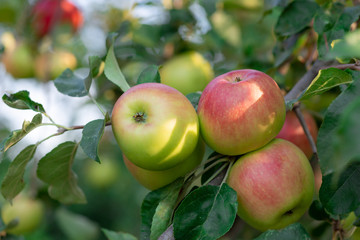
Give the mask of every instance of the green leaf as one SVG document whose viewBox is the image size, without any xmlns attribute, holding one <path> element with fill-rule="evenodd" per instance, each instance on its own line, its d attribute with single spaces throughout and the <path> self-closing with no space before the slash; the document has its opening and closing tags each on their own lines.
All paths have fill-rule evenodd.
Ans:
<svg viewBox="0 0 360 240">
<path fill-rule="evenodd" d="M 313 219 L 321 221 L 330 219 L 330 217 L 328 213 L 325 210 L 322 204 L 319 200 L 314 200 L 311 205 L 309 209 L 309 214 Z"/>
<path fill-rule="evenodd" d="M 319 6 L 318 6 L 316 2 L 308 0 L 295 0 L 286 7 L 281 14 L 275 27 L 275 33 L 279 36 L 283 37 L 287 37 L 292 35 L 302 30 L 308 26 L 315 14 Z"/>
<path fill-rule="evenodd" d="M 61 75 L 54 80 L 55 87 L 56 87 L 58 91 L 66 95 L 73 97 L 81 97 L 86 96 L 88 92 L 85 86 L 84 80 L 74 75 L 73 71 L 69 69 L 66 69 Z"/>
<path fill-rule="evenodd" d="M 331 59 L 336 58 L 360 58 L 360 29 L 358 29 L 345 35 L 344 40 L 339 40 L 341 41 L 336 42 L 330 52 L 328 53 L 327 58 Z"/>
<path fill-rule="evenodd" d="M 26 167 L 28 162 L 32 159 L 35 152 L 37 148 L 37 145 L 30 145 L 21 151 L 15 158 L 11 163 L 1 185 L 1 192 L 5 199 L 10 200 L 10 201 L 16 196 L 24 189 L 25 185 L 23 178 Z"/>
<path fill-rule="evenodd" d="M 186 95 L 187 98 L 191 103 L 195 109 L 196 111 L 198 106 L 198 105 L 201 95 L 201 93 L 193 92 L 195 93 L 190 93 Z"/>
<path fill-rule="evenodd" d="M 80 145 L 87 156 L 96 161 L 100 163 L 100 160 L 98 156 L 98 146 L 102 136 L 104 132 L 105 125 L 105 121 L 103 119 L 99 119 L 90 122 L 86 124 L 82 132 L 82 138 L 80 144 Z"/>
<path fill-rule="evenodd" d="M 340 215 L 347 214 L 351 212 L 356 210 L 360 205 L 360 161 L 351 165 L 339 176 L 335 175 L 335 173 L 324 176 L 322 184 L 319 193 L 320 200 L 326 210 L 331 214 L 336 215 Z"/>
<path fill-rule="evenodd" d="M 141 234 L 140 239 L 146 240 L 151 239 L 157 239 L 166 229 L 169 225 L 171 220 L 171 217 L 178 195 L 183 184 L 184 178 L 180 178 L 169 185 L 153 191 L 146 195 L 142 204 L 141 209 L 142 224 L 141 225 Z"/>
<path fill-rule="evenodd" d="M 27 135 L 30 131 L 34 130 L 37 127 L 42 123 L 42 115 L 39 113 L 34 116 L 31 122 L 27 121 L 24 121 L 23 124 L 22 129 L 15 130 L 11 132 L 9 136 L 3 140 L 0 144 L 0 151 L 4 152 L 14 145 Z"/>
<path fill-rule="evenodd" d="M 25 90 L 12 94 L 8 95 L 4 94 L 2 98 L 5 104 L 6 104 L 10 107 L 18 109 L 30 109 L 37 112 L 45 113 L 45 111 L 42 105 L 38 103 L 31 100 L 29 96 L 29 92 Z"/>
<path fill-rule="evenodd" d="M 119 87 L 124 92 L 130 88 L 130 87 L 125 78 L 118 64 L 115 56 L 114 49 L 113 45 L 109 48 L 105 61 L 105 65 L 104 72 L 106 77 L 112 82 Z"/>
<path fill-rule="evenodd" d="M 343 84 L 347 84 L 352 82 L 352 78 L 351 75 L 342 70 L 335 68 L 328 68 L 326 69 L 320 70 L 318 74 L 314 79 L 309 86 L 300 97 L 299 100 L 304 100 L 309 98 L 315 95 L 320 95 L 320 94 L 329 90 L 335 87 Z"/>
<path fill-rule="evenodd" d="M 92 81 L 93 78 L 97 76 L 100 72 L 100 69 L 102 61 L 100 57 L 96 56 L 90 56 L 89 59 L 89 74 L 85 79 L 84 81 L 86 90 L 89 91 Z"/>
<path fill-rule="evenodd" d="M 61 144 L 56 147 L 39 161 L 37 171 L 37 175 L 41 180 L 50 185 L 48 190 L 50 197 L 59 201 L 65 204 L 69 204 L 86 203 L 86 199 L 84 194 L 77 184 L 77 178 L 75 173 L 71 169 L 76 153 L 78 146 L 78 144 L 69 141 Z"/>
<path fill-rule="evenodd" d="M 102 229 L 103 233 L 104 233 L 108 240 L 136 240 L 138 239 L 134 236 L 130 234 L 121 232 L 116 232 L 105 229 Z"/>
<path fill-rule="evenodd" d="M 199 240 L 197 239 L 208 240 L 215 240 L 219 238 L 229 231 L 233 224 L 235 219 L 238 205 L 236 192 L 226 184 L 222 184 L 221 186 L 211 186 L 209 185 L 200 187 L 189 194 L 182 202 L 175 213 L 173 225 L 174 227 L 174 235 L 176 239 Z"/>
<path fill-rule="evenodd" d="M 155 65 L 150 65 L 141 72 L 138 78 L 137 83 L 138 84 L 151 82 L 155 82 L 160 83 L 160 80 L 159 67 Z"/>
<path fill-rule="evenodd" d="M 357 102 L 360 95 L 360 73 L 356 72 L 352 73 L 354 80 L 352 84 L 336 98 L 328 108 L 318 134 L 317 143 L 318 155 L 319 157 L 321 170 L 324 175 L 338 171 L 340 172 L 352 160 L 359 148 L 355 146 L 359 141 L 359 135 L 355 135 L 358 131 L 356 120 L 353 118 L 359 115 L 357 112 L 353 112 L 353 109 L 357 109 Z M 347 122 L 351 125 L 346 126 Z M 347 141 L 345 145 L 343 141 Z M 346 152 L 349 148 L 350 152 Z"/>
<path fill-rule="evenodd" d="M 70 212 L 64 208 L 59 208 L 55 213 L 55 218 L 58 224 L 61 229 L 65 234 L 69 240 L 93 240 L 98 239 L 100 232 L 99 226 L 84 216 Z"/>
<path fill-rule="evenodd" d="M 277 230 L 269 230 L 261 234 L 259 237 L 255 238 L 255 240 L 290 240 L 288 239 L 295 240 L 311 240 L 311 239 L 309 235 L 304 228 L 300 223 L 295 223 L 291 225 L 290 225 L 283 229 Z"/>
</svg>

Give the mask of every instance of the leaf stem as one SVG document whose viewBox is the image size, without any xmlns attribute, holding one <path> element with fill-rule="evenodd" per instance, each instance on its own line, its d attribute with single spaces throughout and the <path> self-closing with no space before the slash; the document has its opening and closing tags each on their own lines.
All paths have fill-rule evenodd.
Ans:
<svg viewBox="0 0 360 240">
<path fill-rule="evenodd" d="M 104 117 L 106 117 L 106 112 L 101 106 L 90 93 L 88 90 L 88 95 L 89 97 L 98 108 L 100 110 Z"/>
<path fill-rule="evenodd" d="M 204 184 L 202 185 L 206 185 L 208 184 L 218 175 L 227 167 L 231 164 L 225 164 L 219 168 Z"/>
</svg>

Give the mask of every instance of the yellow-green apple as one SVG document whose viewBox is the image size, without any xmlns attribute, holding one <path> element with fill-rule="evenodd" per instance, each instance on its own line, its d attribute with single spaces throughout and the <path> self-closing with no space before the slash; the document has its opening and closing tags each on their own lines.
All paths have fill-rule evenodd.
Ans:
<svg viewBox="0 0 360 240">
<path fill-rule="evenodd" d="M 198 118 L 195 110 L 188 99 L 176 89 L 160 83 L 145 83 L 134 86 L 121 95 L 114 106 L 112 114 L 112 127 L 114 135 L 120 148 L 125 156 L 136 165 L 142 168 L 150 170 L 164 170 L 175 166 L 186 159 L 194 150 L 197 144 L 199 136 L 199 127 Z"/>
<path fill-rule="evenodd" d="M 238 202 L 238 215 L 246 222 L 253 227 L 261 231 L 269 229 L 279 229 L 295 222 L 307 211 L 312 201 L 314 192 L 314 178 L 311 166 L 307 158 L 301 150 L 295 145 L 283 139 L 274 139 L 263 147 L 247 154 L 240 156 L 231 169 L 227 181 L 229 185 L 237 192 Z"/>
<path fill-rule="evenodd" d="M 276 138 L 279 138 L 287 140 L 293 143 L 299 147 L 305 154 L 309 159 L 313 153 L 311 146 L 307 137 L 299 120 L 296 115 L 293 111 L 288 111 L 286 115 L 285 121 L 283 126 Z M 316 143 L 318 129 L 317 125 L 314 119 L 310 113 L 306 111 L 302 111 L 303 116 L 310 133 Z"/>
<path fill-rule="evenodd" d="M 165 63 L 160 69 L 161 83 L 165 84 L 174 88 L 178 90 L 185 95 L 193 92 L 202 91 L 206 86 L 212 79 L 214 75 L 212 68 L 210 64 L 201 54 L 197 52 L 191 51 L 176 56 Z"/>
<path fill-rule="evenodd" d="M 96 188 L 101 189 L 107 188 L 111 186 L 115 183 L 118 178 L 120 174 L 120 167 L 113 158 L 102 158 L 102 160 L 100 164 L 96 162 L 91 160 L 85 165 L 84 170 L 85 180 L 92 186 Z"/>
<path fill-rule="evenodd" d="M 188 173 L 195 169 L 201 162 L 203 158 L 205 151 L 205 145 L 203 141 L 199 138 L 198 144 L 192 154 L 179 164 L 174 167 L 165 170 L 159 171 L 146 170 L 137 166 L 127 159 L 125 155 L 123 155 L 124 162 L 126 166 L 129 171 L 139 183 L 150 190 L 154 190 L 169 184 L 178 178 L 184 176 Z"/>
<path fill-rule="evenodd" d="M 232 71 L 219 76 L 212 80 L 204 90 L 200 98 L 198 106 L 198 112 L 201 134 L 206 143 L 213 149 L 218 152 L 225 155 L 238 155 L 255 150 L 263 146 L 276 136 L 281 129 L 284 123 L 286 111 L 285 104 L 281 91 L 275 81 L 268 75 L 259 71 L 248 69 Z"/>
<path fill-rule="evenodd" d="M 6 225 L 13 221 L 17 221 L 17 225 L 6 230 L 6 232 L 17 235 L 21 235 L 29 233 L 33 231 L 40 226 L 44 216 L 44 206 L 40 200 L 32 199 L 26 196 L 21 195 L 12 200 L 12 205 L 9 203 L 5 203 L 2 207 L 1 212 L 2 220 Z"/>
</svg>

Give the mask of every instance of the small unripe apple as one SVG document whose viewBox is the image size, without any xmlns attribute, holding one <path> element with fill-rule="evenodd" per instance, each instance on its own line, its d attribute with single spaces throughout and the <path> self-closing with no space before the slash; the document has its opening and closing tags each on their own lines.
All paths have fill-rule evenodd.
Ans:
<svg viewBox="0 0 360 240">
<path fill-rule="evenodd" d="M 229 185 L 237 192 L 238 202 L 238 215 L 246 222 L 253 227 L 261 231 L 272 229 L 280 229 L 297 221 L 308 209 L 312 201 L 314 192 L 314 177 L 311 166 L 307 158 L 301 150 L 295 145 L 283 139 L 275 139 L 261 148 L 240 156 L 231 169 L 227 181 Z"/>
<path fill-rule="evenodd" d="M 161 83 L 165 84 L 174 88 L 178 90 L 185 95 L 195 92 L 199 91 L 203 91 L 206 86 L 212 79 L 214 75 L 212 68 L 210 64 L 200 53 L 192 51 L 193 52 L 187 52 L 176 56 L 165 63 L 160 69 Z"/>
<path fill-rule="evenodd" d="M 276 138 L 279 138 L 287 140 L 293 143 L 299 147 L 305 154 L 309 158 L 312 156 L 313 152 L 309 141 L 299 120 L 295 113 L 292 111 L 287 111 L 285 121 L 283 126 Z M 304 119 L 312 137 L 316 143 L 318 131 L 317 125 L 314 119 L 310 113 L 306 111 L 302 111 Z"/>
<path fill-rule="evenodd" d="M 280 89 L 274 80 L 266 74 L 259 71 L 248 69 L 232 71 L 217 77 L 209 83 L 201 95 L 198 106 L 198 112 L 201 134 L 206 144 L 219 153 L 226 155 L 238 155 L 255 150 L 263 146 L 271 140 L 278 134 L 282 127 L 285 119 L 286 112 L 284 99 Z"/>
<path fill-rule="evenodd" d="M 109 158 L 103 158 L 100 164 L 92 160 L 87 163 L 84 168 L 85 174 L 85 180 L 92 186 L 96 188 L 101 189 L 107 188 L 111 186 L 115 183 L 118 178 L 119 174 L 120 176 L 119 166 L 113 159 Z"/>
<path fill-rule="evenodd" d="M 199 136 L 199 127 L 198 118 L 195 109 L 187 98 L 177 90 L 164 84 L 156 83 L 145 83 L 134 86 L 121 95 L 114 106 L 112 114 L 112 127 L 115 138 L 123 153 L 129 160 L 139 167 L 150 170 L 164 170 L 176 166 L 188 157 L 194 150 L 197 144 Z"/>
<path fill-rule="evenodd" d="M 179 164 L 174 167 L 165 170 L 159 171 L 153 171 L 144 169 L 137 166 L 128 160 L 124 154 L 123 156 L 124 162 L 127 168 L 137 181 L 142 185 L 150 190 L 154 190 L 162 187 L 169 184 L 178 178 L 184 176 L 188 173 L 195 169 L 201 162 L 203 158 L 205 151 L 205 145 L 203 141 L 199 137 L 199 141 L 195 149 L 192 154 Z"/>
<path fill-rule="evenodd" d="M 38 228 L 42 221 L 44 216 L 44 206 L 40 200 L 36 200 L 23 196 L 19 196 L 13 200 L 12 205 L 10 203 L 6 203 L 2 206 L 1 213 L 2 218 L 4 223 L 7 224 L 14 220 L 19 221 L 15 227 L 7 229 L 6 232 L 17 235 L 21 235 L 29 233 L 33 231 Z"/>
</svg>

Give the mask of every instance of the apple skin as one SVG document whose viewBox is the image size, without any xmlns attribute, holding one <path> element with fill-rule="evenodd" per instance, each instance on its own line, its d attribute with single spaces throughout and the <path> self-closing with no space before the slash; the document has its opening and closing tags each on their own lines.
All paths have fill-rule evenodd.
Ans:
<svg viewBox="0 0 360 240">
<path fill-rule="evenodd" d="M 275 139 L 263 147 L 255 151 L 246 154 L 240 157 L 231 168 L 227 182 L 237 193 L 239 206 L 237 214 L 246 222 L 257 230 L 264 231 L 270 229 L 280 229 L 297 221 L 308 209 L 312 201 L 314 192 L 314 178 L 311 166 L 308 160 L 302 151 L 295 145 L 285 140 L 279 139 Z"/>
<path fill-rule="evenodd" d="M 280 89 L 274 80 L 269 76 L 259 71 L 248 69 L 232 71 L 219 76 L 214 79 L 207 85 L 200 98 L 198 106 L 198 112 L 201 134 L 206 143 L 213 149 L 218 152 L 225 155 L 238 155 L 255 150 L 263 146 L 276 136 L 281 129 L 285 119 L 286 112 L 284 99 Z"/>
<path fill-rule="evenodd" d="M 212 68 L 210 64 L 201 54 L 197 52 L 191 51 L 176 56 L 165 63 L 160 69 L 161 83 L 165 84 L 174 88 L 178 90 L 185 95 L 198 91 L 202 91 L 213 78 L 214 74 Z"/>
<path fill-rule="evenodd" d="M 179 164 L 174 167 L 165 170 L 159 171 L 154 171 L 148 170 L 138 167 L 130 161 L 123 154 L 123 159 L 126 166 L 129 171 L 139 183 L 145 187 L 150 190 L 154 190 L 162 187 L 169 184 L 174 181 L 178 178 L 184 176 L 188 173 L 195 169 L 201 162 L 203 158 L 205 151 L 205 145 L 203 141 L 199 138 L 198 144 L 192 154 Z"/>
<path fill-rule="evenodd" d="M 199 126 L 197 114 L 194 108 L 186 97 L 174 88 L 158 83 L 145 83 L 134 86 L 121 95 L 114 106 L 112 114 L 112 127 L 115 138 L 124 155 L 132 162 L 139 167 L 149 170 L 164 170 L 176 166 L 190 155 L 194 150 L 197 144 L 199 136 Z"/>
<path fill-rule="evenodd" d="M 280 132 L 276 137 L 287 140 L 293 143 L 301 149 L 309 159 L 313 154 L 313 152 L 310 144 L 301 124 L 296 115 L 293 111 L 288 111 L 286 114 L 285 122 Z M 303 116 L 311 135 L 316 143 L 318 131 L 317 125 L 314 119 L 310 113 L 306 111 L 302 111 Z"/>
<path fill-rule="evenodd" d="M 11 228 L 5 231 L 15 235 L 23 235 L 31 232 L 35 230 L 41 223 L 43 219 L 44 215 L 44 206 L 40 200 L 35 200 L 25 196 L 18 196 L 13 200 L 12 205 L 8 202 L 3 205 L 1 211 L 1 215 L 4 223 L 7 224 L 13 220 L 17 218 L 19 222 L 14 228 Z"/>
<path fill-rule="evenodd" d="M 115 184 L 120 174 L 120 167 L 114 159 L 108 158 L 103 158 L 100 164 L 98 162 L 92 161 L 92 160 L 87 163 L 84 168 L 85 174 L 85 179 L 89 184 L 95 188 L 100 189 L 105 189 L 110 187 L 114 184 Z"/>
<path fill-rule="evenodd" d="M 62 74 L 62 72 L 68 68 L 72 70 L 76 68 L 77 64 L 77 60 L 75 56 L 71 52 L 64 50 L 55 50 L 52 52 L 48 52 L 42 53 L 37 56 L 35 60 L 35 74 L 36 78 L 44 82 L 55 79 Z"/>
</svg>

